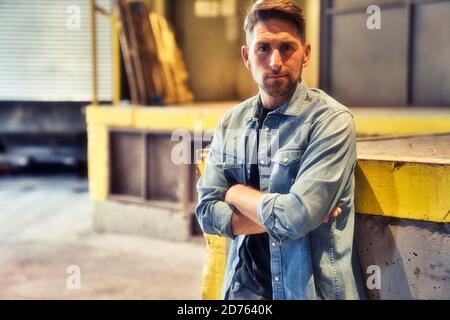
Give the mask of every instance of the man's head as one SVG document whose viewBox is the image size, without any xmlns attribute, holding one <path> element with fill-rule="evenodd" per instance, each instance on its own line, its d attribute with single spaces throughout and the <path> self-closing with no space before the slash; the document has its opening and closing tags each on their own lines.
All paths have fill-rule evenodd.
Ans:
<svg viewBox="0 0 450 320">
<path fill-rule="evenodd" d="M 282 102 L 292 94 L 301 76 L 303 68 L 307 65 L 310 53 L 310 45 L 306 43 L 305 34 L 305 21 L 302 10 L 291 0 L 258 0 L 250 7 L 245 20 L 244 29 L 246 33 L 247 45 L 242 47 L 242 55 L 247 69 L 251 71 L 253 78 L 260 88 L 263 97 L 269 104 Z"/>
</svg>

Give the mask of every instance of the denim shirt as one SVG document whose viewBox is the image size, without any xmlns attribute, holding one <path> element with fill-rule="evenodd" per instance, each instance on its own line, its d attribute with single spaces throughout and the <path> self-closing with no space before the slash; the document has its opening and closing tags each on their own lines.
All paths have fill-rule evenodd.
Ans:
<svg viewBox="0 0 450 320">
<path fill-rule="evenodd" d="M 354 172 L 356 160 L 356 134 L 352 115 L 348 109 L 320 90 L 307 88 L 305 81 L 300 81 L 292 97 L 281 106 L 269 112 L 260 132 L 260 141 L 258 155 L 253 154 L 258 125 L 256 115 L 259 96 L 252 97 L 228 111 L 219 122 L 214 134 L 203 175 L 198 182 L 198 202 L 195 213 L 203 232 L 222 236 L 232 239 L 228 255 L 226 271 L 221 296 L 236 286 L 231 283 L 235 269 L 239 261 L 239 250 L 245 235 L 233 236 L 231 229 L 231 217 L 235 209 L 223 201 L 228 188 L 235 184 L 247 185 L 252 159 L 258 161 L 261 189 L 265 194 L 257 205 L 257 216 L 266 229 L 270 239 L 270 247 L 273 299 L 362 299 L 364 294 L 353 245 L 354 225 Z M 322 220 L 336 205 L 342 209 L 341 215 L 325 224 Z"/>
</svg>

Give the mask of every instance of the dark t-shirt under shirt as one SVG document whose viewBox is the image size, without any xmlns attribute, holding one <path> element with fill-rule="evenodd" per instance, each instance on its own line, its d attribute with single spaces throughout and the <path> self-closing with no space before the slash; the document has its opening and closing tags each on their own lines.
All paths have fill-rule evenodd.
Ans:
<svg viewBox="0 0 450 320">
<path fill-rule="evenodd" d="M 270 260 L 269 237 L 267 233 L 251 235 L 245 237 L 239 252 L 239 262 L 236 268 L 232 284 L 238 282 L 240 287 L 242 286 L 256 294 L 266 299 L 272 299 L 272 288 L 271 277 Z M 260 190 L 259 168 L 257 163 L 252 163 L 250 170 L 249 185 L 255 189 Z M 259 131 L 269 111 L 271 110 L 263 108 L 260 103 L 258 114 L 258 127 L 256 148 L 258 148 L 259 142 Z"/>
</svg>

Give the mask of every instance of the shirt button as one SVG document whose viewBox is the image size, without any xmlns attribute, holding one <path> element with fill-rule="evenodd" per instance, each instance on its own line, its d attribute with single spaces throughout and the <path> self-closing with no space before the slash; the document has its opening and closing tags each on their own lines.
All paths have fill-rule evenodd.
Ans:
<svg viewBox="0 0 450 320">
<path fill-rule="evenodd" d="M 260 160 L 260 164 L 263 165 L 265 164 L 265 161 L 264 160 Z"/>
<path fill-rule="evenodd" d="M 272 246 L 275 247 L 276 245 L 276 243 L 274 242 L 272 242 Z"/>
<path fill-rule="evenodd" d="M 287 157 L 282 160 L 284 162 L 282 163 L 287 163 L 289 159 Z"/>
<path fill-rule="evenodd" d="M 270 129 L 269 127 L 265 127 L 264 129 L 267 133 L 268 131 L 269 133 Z"/>
<path fill-rule="evenodd" d="M 276 276 L 275 279 L 276 283 L 277 282 L 280 280 L 278 276 Z"/>
</svg>

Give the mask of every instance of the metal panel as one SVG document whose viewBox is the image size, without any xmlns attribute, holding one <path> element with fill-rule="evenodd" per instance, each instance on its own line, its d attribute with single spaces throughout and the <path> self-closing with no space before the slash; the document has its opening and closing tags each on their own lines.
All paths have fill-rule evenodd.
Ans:
<svg viewBox="0 0 450 320">
<path fill-rule="evenodd" d="M 144 178 L 142 162 L 144 158 L 143 153 L 142 143 L 144 136 L 142 133 L 121 132 L 112 132 L 110 135 L 110 158 L 111 194 L 132 196 L 142 198 L 142 182 Z"/>
<path fill-rule="evenodd" d="M 449 63 L 450 51 L 450 26 L 448 21 L 450 21 L 450 2 L 440 2 L 431 4 L 417 5 L 415 9 L 415 19 L 414 24 L 415 36 L 413 64 L 412 100 L 414 104 L 423 105 L 450 105 L 450 67 Z"/>
<path fill-rule="evenodd" d="M 90 53 L 90 34 L 89 1 L 85 0 L 10 0 L 0 2 L 0 100 L 63 101 L 89 101 L 92 95 Z M 111 100 L 112 92 L 111 24 L 109 18 L 97 14 L 97 22 L 99 89 L 99 96 L 101 100 Z M 77 5 L 80 9 L 80 29 L 69 29 L 67 23 L 72 14 L 67 8 Z M 108 10 L 111 10 L 111 0 L 97 0 L 97 4 Z"/>
<path fill-rule="evenodd" d="M 447 24 L 450 17 L 450 0 L 375 0 L 371 1 L 361 0 L 322 0 L 321 57 L 320 83 L 322 88 L 329 91 L 344 103 L 350 105 L 372 106 L 377 105 L 450 105 L 450 68 L 446 65 L 450 52 L 450 32 Z M 379 5 L 381 12 L 381 30 L 370 30 L 366 28 L 366 20 L 369 16 L 366 12 L 367 6 L 371 4 Z"/>
<path fill-rule="evenodd" d="M 183 201 L 184 190 L 186 185 L 182 175 L 183 173 L 183 164 L 175 164 L 171 159 L 171 153 L 174 147 L 178 142 L 170 140 L 170 135 L 162 135 L 152 134 L 148 136 L 148 154 L 149 158 L 148 163 L 148 176 L 147 183 L 149 195 L 148 200 L 153 200 L 179 202 Z"/>
<path fill-rule="evenodd" d="M 401 0 L 377 0 L 333 0 L 331 4 L 333 9 L 344 9 L 358 7 L 363 7 L 367 8 L 369 6 L 374 4 L 379 5 L 390 5 L 401 2 Z"/>
<path fill-rule="evenodd" d="M 339 100 L 348 105 L 405 105 L 407 101 L 407 66 L 408 28 L 407 11 L 401 8 L 383 10 L 382 30 L 369 30 L 366 26 L 367 15 L 364 11 L 360 13 L 354 13 L 334 16 L 331 25 L 331 49 L 330 88 L 332 94 Z"/>
</svg>

